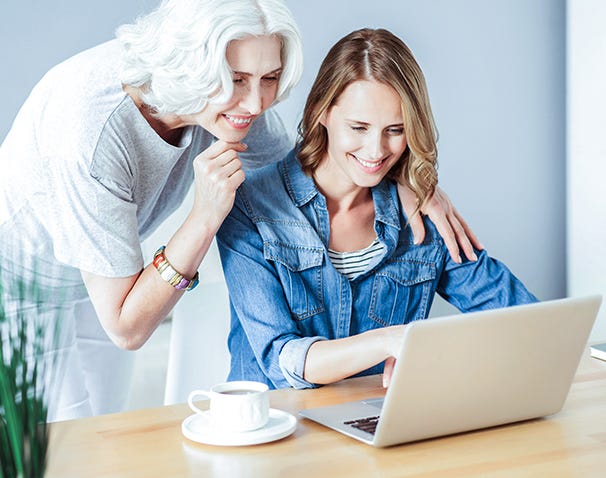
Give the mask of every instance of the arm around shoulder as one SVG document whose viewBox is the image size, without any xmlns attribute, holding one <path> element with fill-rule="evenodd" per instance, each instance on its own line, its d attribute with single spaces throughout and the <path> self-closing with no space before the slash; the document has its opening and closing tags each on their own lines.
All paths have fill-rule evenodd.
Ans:
<svg viewBox="0 0 606 478">
<path fill-rule="evenodd" d="M 493 309 L 535 302 L 539 301 L 514 274 L 507 266 L 500 261 L 489 256 L 486 250 L 477 251 L 478 261 L 468 261 L 458 264 L 450 259 L 446 259 L 446 265 L 438 286 L 438 293 L 449 302 L 463 312 L 468 312 L 487 309 Z"/>
</svg>

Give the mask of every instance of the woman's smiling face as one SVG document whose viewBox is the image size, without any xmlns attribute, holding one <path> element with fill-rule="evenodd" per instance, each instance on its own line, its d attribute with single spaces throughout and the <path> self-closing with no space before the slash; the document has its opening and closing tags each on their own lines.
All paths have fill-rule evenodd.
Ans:
<svg viewBox="0 0 606 478">
<path fill-rule="evenodd" d="M 365 188 L 376 186 L 400 158 L 406 149 L 407 143 L 404 128 L 401 97 L 391 86 L 372 80 L 360 80 L 352 83 L 345 89 L 336 102 L 323 117 L 321 123 L 326 128 L 328 139 L 328 146 L 326 155 L 321 166 L 324 171 L 322 175 L 329 173 L 334 179 L 341 178 L 340 182 L 347 181 L 356 186 Z"/>
<path fill-rule="evenodd" d="M 248 132 L 253 121 L 268 108 L 273 104 L 277 94 L 282 67 L 281 56 L 281 40 L 275 36 L 262 36 L 258 37 L 248 37 L 241 40 L 234 40 L 228 46 L 226 56 L 233 73 L 234 91 L 228 103 L 216 104 L 209 103 L 203 111 L 191 116 L 191 122 L 199 125 L 221 140 L 228 142 L 237 142 L 242 141 Z"/>
</svg>

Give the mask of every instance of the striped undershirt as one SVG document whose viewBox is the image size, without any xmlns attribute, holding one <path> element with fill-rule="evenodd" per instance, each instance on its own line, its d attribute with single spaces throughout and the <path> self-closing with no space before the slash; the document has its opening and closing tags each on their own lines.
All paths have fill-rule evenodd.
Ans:
<svg viewBox="0 0 606 478">
<path fill-rule="evenodd" d="M 328 254 L 331 261 L 337 271 L 346 276 L 348 280 L 352 280 L 367 270 L 370 262 L 373 258 L 381 254 L 383 250 L 383 246 L 379 241 L 377 237 L 367 248 L 358 251 L 348 252 L 339 252 L 329 249 Z"/>
</svg>

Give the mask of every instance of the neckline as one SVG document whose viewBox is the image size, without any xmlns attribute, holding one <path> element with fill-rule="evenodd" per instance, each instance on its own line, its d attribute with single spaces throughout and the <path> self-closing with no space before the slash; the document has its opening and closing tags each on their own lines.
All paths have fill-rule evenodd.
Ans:
<svg viewBox="0 0 606 478">
<path fill-rule="evenodd" d="M 351 251 L 336 251 L 332 249 L 328 248 L 328 251 L 332 254 L 343 256 L 354 254 L 358 254 L 366 252 L 376 246 L 379 242 L 379 238 L 375 237 L 371 244 L 366 247 L 362 249 Z"/>
<path fill-rule="evenodd" d="M 152 132 L 157 139 L 167 146 L 178 149 L 184 149 L 190 145 L 193 126 L 188 125 L 172 130 L 166 130 L 166 134 L 161 132 L 162 128 L 160 126 L 165 123 L 153 116 L 152 109 L 141 100 L 137 89 L 128 85 L 123 85 L 123 89 L 126 99 L 132 107 L 134 114 L 146 124 L 148 129 Z M 132 95 L 137 95 L 136 98 Z M 178 133 L 178 139 L 176 136 Z"/>
</svg>

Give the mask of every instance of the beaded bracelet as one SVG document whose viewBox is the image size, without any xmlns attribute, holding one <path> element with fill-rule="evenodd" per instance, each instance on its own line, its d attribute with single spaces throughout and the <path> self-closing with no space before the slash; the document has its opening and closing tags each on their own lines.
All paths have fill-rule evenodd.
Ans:
<svg viewBox="0 0 606 478">
<path fill-rule="evenodd" d="M 174 287 L 175 289 L 188 291 L 193 289 L 199 284 L 199 275 L 197 271 L 195 275 L 191 280 L 189 280 L 183 277 L 180 273 L 175 270 L 166 258 L 164 254 L 165 246 L 161 246 L 154 255 L 153 264 L 158 271 L 163 280 L 164 280 Z"/>
</svg>

